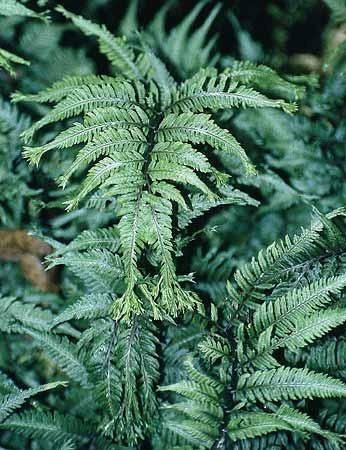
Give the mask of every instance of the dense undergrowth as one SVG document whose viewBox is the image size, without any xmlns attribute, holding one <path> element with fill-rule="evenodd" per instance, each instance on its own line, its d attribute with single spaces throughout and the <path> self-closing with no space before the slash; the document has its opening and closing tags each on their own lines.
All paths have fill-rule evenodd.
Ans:
<svg viewBox="0 0 346 450">
<path fill-rule="evenodd" d="M 346 171 L 346 4 L 344 0 L 229 2 L 165 2 L 89 0 L 71 5 L 67 2 L 0 0 L 0 448 L 7 450 L 280 450 L 343 450 L 346 445 L 346 300 Z"/>
</svg>

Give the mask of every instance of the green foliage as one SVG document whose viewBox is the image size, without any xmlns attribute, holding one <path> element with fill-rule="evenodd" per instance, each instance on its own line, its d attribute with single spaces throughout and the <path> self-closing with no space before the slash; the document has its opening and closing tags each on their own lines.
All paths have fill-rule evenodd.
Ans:
<svg viewBox="0 0 346 450">
<path fill-rule="evenodd" d="M 77 170 L 89 165 L 89 170 L 80 188 L 67 203 L 67 210 L 75 208 L 92 192 L 99 190 L 105 198 L 115 197 L 117 201 L 119 244 L 126 286 L 123 295 L 113 303 L 113 313 L 116 320 L 143 313 L 146 303 L 152 308 L 154 319 L 162 318 L 165 313 L 175 316 L 181 311 L 192 309 L 198 300 L 194 294 L 181 287 L 175 270 L 172 225 L 173 204 L 187 209 L 185 197 L 197 190 L 210 199 L 219 197 L 218 185 L 226 183 L 227 175 L 212 165 L 206 155 L 189 144 L 202 144 L 239 158 L 247 174 L 254 174 L 254 169 L 242 147 L 229 131 L 218 126 L 205 111 L 242 107 L 275 107 L 290 111 L 296 108 L 282 100 L 272 100 L 250 88 L 232 82 L 232 75 L 211 70 L 198 72 L 195 76 L 181 84 L 175 82 L 165 67 L 147 47 L 137 55 L 125 40 L 113 37 L 105 28 L 58 8 L 66 16 L 71 19 L 85 34 L 98 36 L 101 51 L 108 57 L 115 70 L 120 73 L 119 77 L 99 77 L 71 78 L 57 83 L 43 93 L 28 97 L 16 95 L 17 100 L 36 100 L 56 103 L 52 110 L 22 134 L 28 142 L 44 126 L 76 116 L 84 115 L 84 121 L 76 123 L 42 146 L 26 147 L 25 154 L 31 163 L 38 164 L 43 154 L 55 148 L 62 149 L 81 144 L 86 144 L 79 150 L 74 162 L 60 178 L 60 184 L 64 187 Z M 159 272 L 149 284 L 137 264 L 148 246 Z"/>
<path fill-rule="evenodd" d="M 167 406 L 181 412 L 183 417 L 167 418 L 167 427 L 199 448 L 215 448 L 223 442 L 251 439 L 279 431 L 300 432 L 305 440 L 310 433 L 316 433 L 338 445 L 342 438 L 324 430 L 305 413 L 293 408 L 284 407 L 285 402 L 317 398 L 344 397 L 346 393 L 346 385 L 340 380 L 319 372 L 297 367 L 289 367 L 280 349 L 286 349 L 292 352 L 307 346 L 326 335 L 346 320 L 344 311 L 334 307 L 345 286 L 345 273 L 325 280 L 323 267 L 328 266 L 328 260 L 345 249 L 345 241 L 332 249 L 335 241 L 345 228 L 345 223 L 336 225 L 335 220 L 344 214 L 343 210 L 313 223 L 310 229 L 303 230 L 301 234 L 272 244 L 249 263 L 241 267 L 234 275 L 234 282 L 228 285 L 228 297 L 220 309 L 218 322 L 224 328 L 206 337 L 199 346 L 205 360 L 213 365 L 214 379 L 194 369 L 187 370 L 189 381 L 184 380 L 160 389 L 164 391 L 171 391 L 186 398 L 186 402 Z M 324 261 L 315 280 L 310 280 L 305 268 L 310 265 L 317 265 Z M 206 423 L 206 427 L 200 428 L 200 422 Z M 207 412 L 207 417 L 203 419 L 202 411 Z M 273 412 L 264 411 L 269 407 Z M 303 287 L 296 287 L 298 282 Z"/>
<path fill-rule="evenodd" d="M 0 448 L 18 450 L 342 450 L 345 446 L 346 347 L 345 340 L 346 237 L 345 148 L 345 1 L 318 0 L 281 2 L 259 0 L 254 5 L 236 0 L 231 11 L 226 2 L 163 2 L 161 8 L 148 1 L 113 2 L 90 0 L 72 5 L 73 13 L 53 1 L 0 1 L 0 177 Z"/>
<path fill-rule="evenodd" d="M 1 0 L 0 5 L 0 16 L 7 16 L 11 17 L 16 16 L 35 18 L 47 21 L 49 17 L 48 17 L 46 13 L 38 13 L 30 9 L 23 4 L 18 1 L 14 0 Z M 11 75 L 15 75 L 15 71 L 12 65 L 15 64 L 29 64 L 29 62 L 22 58 L 3 49 L 0 49 L 0 67 L 8 71 Z"/>
</svg>

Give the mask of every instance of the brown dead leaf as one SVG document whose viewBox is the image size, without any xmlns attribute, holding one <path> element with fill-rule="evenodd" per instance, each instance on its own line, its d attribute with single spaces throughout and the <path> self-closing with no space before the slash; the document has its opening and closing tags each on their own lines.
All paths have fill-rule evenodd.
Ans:
<svg viewBox="0 0 346 450">
<path fill-rule="evenodd" d="M 40 239 L 29 235 L 25 230 L 16 230 L 2 229 L 0 232 L 0 259 L 8 261 L 18 262 L 22 270 L 24 277 L 36 287 L 41 290 L 55 292 L 59 289 L 54 281 L 56 277 L 56 270 L 45 271 L 42 261 L 43 257 L 52 252 L 52 247 Z"/>
</svg>

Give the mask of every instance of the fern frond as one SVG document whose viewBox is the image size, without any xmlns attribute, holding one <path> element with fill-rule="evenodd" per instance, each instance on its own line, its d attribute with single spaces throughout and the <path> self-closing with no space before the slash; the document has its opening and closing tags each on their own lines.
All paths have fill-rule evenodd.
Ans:
<svg viewBox="0 0 346 450">
<path fill-rule="evenodd" d="M 88 288 L 94 291 L 98 291 L 109 292 L 116 289 L 117 284 L 122 281 L 124 276 L 123 269 L 123 265 L 119 255 L 113 253 L 105 249 L 92 249 L 85 252 L 73 252 L 64 254 L 53 259 L 50 267 L 62 264 L 66 266 L 78 277 L 82 280 Z"/>
<path fill-rule="evenodd" d="M 344 339 L 339 337 L 331 337 L 322 342 L 314 345 L 305 350 L 299 352 L 295 352 L 292 356 L 298 361 L 303 361 L 306 366 L 310 369 L 327 373 L 340 375 L 345 380 L 346 360 L 346 344 Z"/>
<path fill-rule="evenodd" d="M 124 107 L 140 106 L 139 99 L 141 95 L 139 94 L 143 87 L 139 83 L 135 87 L 127 81 L 123 80 L 119 80 L 111 84 L 87 85 L 75 88 L 66 98 L 57 103 L 54 107 L 48 114 L 38 121 L 30 128 L 23 133 L 23 137 L 25 141 L 29 141 L 37 131 L 43 127 L 52 123 L 93 111 L 97 108 L 104 108 L 117 106 Z M 32 160 L 32 163 L 38 163 L 38 160 Z M 30 148 L 28 148 L 28 156 L 30 156 Z M 79 134 L 82 131 L 78 129 Z"/>
<path fill-rule="evenodd" d="M 293 101 L 301 99 L 305 94 L 305 87 L 288 81 L 280 76 L 271 68 L 267 66 L 249 61 L 233 61 L 230 68 L 225 71 L 229 70 L 229 73 L 232 80 L 247 85 L 248 84 L 265 92 L 274 93 L 278 94 L 279 96 Z"/>
<path fill-rule="evenodd" d="M 158 130 L 157 135 L 159 142 L 169 141 L 191 142 L 197 144 L 204 143 L 208 144 L 215 149 L 224 151 L 229 154 L 233 154 L 239 158 L 242 162 L 247 174 L 252 175 L 255 173 L 255 169 L 246 155 L 244 150 L 233 136 L 227 131 L 217 126 L 213 120 L 211 120 L 210 115 L 204 114 L 183 113 L 179 114 L 169 114 L 162 121 Z"/>
<path fill-rule="evenodd" d="M 285 331 L 285 335 L 274 340 L 274 346 L 278 348 L 281 347 L 286 347 L 290 350 L 295 350 L 299 348 L 302 348 L 312 343 L 317 339 L 323 336 L 333 329 L 345 322 L 346 318 L 345 311 L 341 309 L 334 309 L 332 310 L 320 311 L 298 322 L 297 324 L 290 327 Z"/>
<path fill-rule="evenodd" d="M 319 398 L 344 397 L 346 394 L 346 385 L 341 381 L 322 374 L 303 369 L 280 367 L 281 368 L 264 371 L 257 371 L 252 374 L 245 374 L 241 376 L 238 382 L 236 396 L 239 401 L 252 402 L 258 401 L 262 403 L 269 401 L 294 400 L 305 398 L 321 397 Z"/>
<path fill-rule="evenodd" d="M 73 319 L 89 319 L 96 318 L 105 317 L 109 314 L 110 308 L 114 300 L 111 295 L 107 294 L 90 294 L 80 298 L 80 299 L 72 304 L 66 308 L 63 312 L 56 316 L 52 322 L 52 326 L 54 327 L 64 322 L 69 321 Z"/>
<path fill-rule="evenodd" d="M 60 386 L 66 386 L 68 382 L 62 381 L 53 382 L 43 385 L 37 387 L 31 388 L 25 390 L 21 390 L 17 389 L 15 392 L 0 396 L 0 422 L 2 422 L 17 409 L 21 407 L 27 400 L 36 395 L 42 392 L 49 390 L 54 389 Z"/>
<path fill-rule="evenodd" d="M 0 425 L 0 428 L 14 431 L 28 438 L 35 439 L 45 442 L 52 441 L 56 444 L 62 445 L 65 441 L 70 439 L 75 443 L 87 442 L 92 434 L 96 431 L 92 425 L 81 420 L 71 415 L 67 417 L 57 412 L 52 413 L 47 411 L 34 410 L 29 410 L 17 415 L 13 415 Z"/>
<path fill-rule="evenodd" d="M 293 431 L 294 429 L 289 423 L 284 420 L 278 415 L 264 412 L 245 412 L 241 413 L 236 413 L 231 419 L 227 425 L 227 430 L 229 438 L 234 442 L 235 441 L 247 439 L 251 439 L 281 430 L 289 431 Z"/>
<path fill-rule="evenodd" d="M 48 358 L 55 362 L 70 378 L 84 386 L 88 386 L 88 373 L 82 362 L 80 360 L 72 343 L 65 337 L 61 337 L 46 333 L 42 333 L 28 328 L 24 328 L 25 333 L 33 338 L 35 343 L 44 351 Z"/>
<path fill-rule="evenodd" d="M 26 94 L 19 92 L 12 93 L 12 101 L 17 102 L 26 101 L 24 102 L 34 101 L 38 103 L 55 103 L 61 101 L 74 91 L 77 87 L 83 87 L 91 85 L 97 85 L 111 83 L 114 81 L 114 77 L 103 75 L 99 75 L 89 74 L 91 75 L 79 76 L 67 76 L 62 80 L 57 81 L 50 86 L 35 94 Z"/>
<path fill-rule="evenodd" d="M 316 422 L 307 414 L 303 413 L 298 410 L 286 405 L 282 405 L 276 412 L 275 414 L 282 419 L 288 424 L 292 427 L 292 430 L 297 431 L 306 432 L 310 434 L 314 434 L 319 435 L 327 439 L 331 443 L 338 449 L 343 447 L 339 446 L 343 444 L 343 436 L 340 435 L 321 428 L 321 426 Z"/>
<path fill-rule="evenodd" d="M 203 340 L 199 343 L 198 347 L 202 354 L 205 359 L 209 360 L 213 365 L 219 360 L 225 359 L 229 358 L 230 354 L 229 344 L 228 346 L 227 340 L 219 336 L 209 336 Z"/>
<path fill-rule="evenodd" d="M 171 92 L 175 85 L 176 84 L 173 78 L 167 69 L 163 61 L 156 56 L 152 49 L 148 47 L 145 43 L 142 43 L 144 49 L 145 55 L 149 62 L 150 66 L 150 73 L 153 79 L 157 85 L 159 90 L 159 104 L 161 109 L 164 110 L 170 104 L 172 100 L 172 96 Z"/>
<path fill-rule="evenodd" d="M 126 77 L 137 79 L 141 79 L 143 78 L 139 68 L 136 63 L 134 51 L 127 45 L 126 38 L 116 38 L 109 32 L 105 26 L 100 26 L 82 17 L 69 12 L 61 6 L 57 6 L 56 10 L 72 21 L 86 36 L 96 36 L 98 39 L 100 50 L 106 56 L 117 71 Z"/>
<path fill-rule="evenodd" d="M 253 321 L 254 328 L 257 334 L 271 326 L 275 326 L 276 333 L 278 336 L 285 334 L 286 328 L 292 323 L 297 323 L 305 318 L 309 315 L 327 305 L 332 301 L 332 295 L 340 293 L 346 287 L 346 275 L 342 275 L 334 277 L 323 278 L 302 288 L 297 288 L 289 291 L 288 293 L 274 301 L 264 303 L 255 311 Z"/>
<path fill-rule="evenodd" d="M 190 201 L 192 206 L 191 209 L 183 209 L 179 211 L 178 220 L 179 227 L 183 229 L 190 225 L 193 220 L 201 216 L 211 209 L 221 206 L 234 205 L 247 205 L 258 206 L 258 202 L 245 193 L 237 189 L 235 189 L 230 185 L 225 185 L 219 189 L 220 195 L 215 198 L 209 198 L 202 194 L 194 194 L 190 196 Z"/>
<path fill-rule="evenodd" d="M 49 17 L 47 13 L 38 13 L 32 10 L 18 1 L 16 0 L 0 0 L 0 15 L 11 17 L 14 16 L 21 16 L 26 17 L 37 18 L 42 20 L 48 23 Z"/>
<path fill-rule="evenodd" d="M 29 410 L 19 415 L 14 415 L 4 423 L 1 427 L 5 427 L 10 430 L 18 430 L 20 433 L 29 438 L 54 439 L 58 442 L 66 438 L 70 438 L 68 431 L 61 429 L 58 424 L 61 424 L 62 417 L 57 414 L 53 415 L 39 411 L 34 411 Z M 64 429 L 66 424 L 64 420 Z"/>
<path fill-rule="evenodd" d="M 76 170 L 93 162 L 102 156 L 109 156 L 118 161 L 119 169 L 125 164 L 129 166 L 131 162 L 139 162 L 143 161 L 143 154 L 147 146 L 145 135 L 139 130 L 134 129 L 130 130 L 125 130 L 121 129 L 117 131 L 110 130 L 101 133 L 80 151 L 74 162 L 71 166 L 60 179 L 60 184 L 63 188 Z M 100 177 L 100 184 L 103 180 Z M 112 175 L 107 175 L 108 179 Z M 86 178 L 86 183 L 88 182 Z"/>
<path fill-rule="evenodd" d="M 202 67 L 210 66 L 214 65 L 219 58 L 218 54 L 211 55 L 217 38 L 217 36 L 207 37 L 211 26 L 220 9 L 220 4 L 216 4 L 209 13 L 207 19 L 194 31 L 192 31 L 196 20 L 207 3 L 206 1 L 200 1 L 196 5 L 188 15 L 181 21 L 179 25 L 172 29 L 170 31 L 166 38 L 161 42 L 161 36 L 165 36 L 164 24 L 166 17 L 166 13 L 170 5 L 168 4 L 159 11 L 155 17 L 151 26 L 151 30 L 157 35 L 159 29 L 162 34 L 159 38 L 160 46 L 162 51 L 165 55 L 178 69 L 182 77 L 193 74 Z"/>
<path fill-rule="evenodd" d="M 2 327 L 0 323 L 0 329 L 2 328 L 4 332 L 22 333 L 22 327 L 28 327 L 41 332 L 49 332 L 49 322 L 52 320 L 53 316 L 52 312 L 48 309 L 44 309 L 29 303 L 24 303 L 21 301 L 14 301 L 14 299 L 10 300 L 9 302 L 2 298 L 2 303 L 1 308 L 2 320 L 6 325 Z M 79 332 L 68 325 L 64 325 L 57 328 L 56 332 L 62 332 L 71 336 L 77 337 L 79 336 Z"/>
<path fill-rule="evenodd" d="M 160 386 L 159 390 L 165 392 L 169 391 L 184 396 L 188 401 L 164 406 L 167 411 L 175 411 L 182 416 L 173 421 L 168 416 L 165 422 L 165 426 L 174 433 L 184 437 L 187 441 L 201 446 L 210 448 L 217 439 L 219 429 L 224 416 L 223 410 L 219 403 L 224 387 L 219 381 L 208 376 L 202 373 L 194 367 L 190 358 L 185 361 L 185 367 L 192 381 L 183 381 L 167 386 Z M 203 426 L 201 430 L 201 423 Z"/>
<path fill-rule="evenodd" d="M 265 291 L 273 287 L 277 280 L 284 280 L 287 276 L 304 267 L 306 263 L 317 258 L 330 255 L 330 248 L 335 246 L 335 252 L 339 252 L 344 248 L 342 243 L 338 243 L 337 249 L 334 242 L 337 236 L 332 231 L 329 236 L 327 230 L 321 221 L 317 220 L 312 223 L 311 229 L 304 229 L 300 235 L 296 235 L 292 238 L 288 236 L 283 240 L 273 243 L 266 249 L 259 252 L 256 258 L 253 258 L 251 262 L 239 268 L 234 275 L 235 286 L 228 284 L 229 297 L 235 302 L 237 311 L 239 311 L 245 306 L 253 306 L 257 307 L 260 301 L 264 299 L 265 295 Z M 325 219 L 332 222 L 342 211 L 336 211 Z M 273 305 L 267 305 L 263 304 L 262 309 L 270 309 Z M 337 234 L 342 232 L 338 229 Z M 319 283 L 323 284 L 323 280 Z M 287 307 L 282 305 L 284 309 Z M 258 317 L 262 314 L 258 313 Z M 336 292 L 339 292 L 338 287 Z M 328 297 L 323 296 L 323 299 Z"/>
<path fill-rule="evenodd" d="M 289 104 L 282 100 L 273 100 L 268 98 L 262 94 L 249 87 L 244 86 L 232 81 L 232 75 L 227 73 L 218 74 L 216 70 L 204 69 L 186 81 L 174 92 L 173 101 L 169 107 L 172 112 L 202 112 L 206 109 L 213 111 L 229 108 L 249 107 L 253 108 L 264 107 L 280 108 L 287 112 L 294 112 L 297 107 L 293 104 Z"/>
<path fill-rule="evenodd" d="M 204 426 L 202 430 L 199 423 L 193 420 L 189 420 L 171 421 L 168 418 L 165 422 L 165 426 L 172 432 L 178 435 L 184 439 L 184 441 L 190 442 L 195 445 L 204 450 L 211 447 L 217 435 L 215 432 L 215 428 Z"/>
<path fill-rule="evenodd" d="M 129 319 L 144 312 L 145 307 L 149 304 L 155 319 L 162 318 L 166 312 L 174 316 L 185 310 L 193 309 L 199 301 L 196 294 L 182 288 L 176 273 L 175 260 L 177 253 L 172 218 L 176 204 L 185 209 L 191 203 L 191 212 L 185 211 L 185 224 L 217 205 L 256 203 L 245 195 L 225 185 L 230 175 L 217 169 L 204 152 L 208 148 L 196 149 L 189 144 L 206 144 L 216 150 L 238 157 L 249 175 L 256 171 L 241 145 L 229 131 L 218 126 L 209 115 L 200 111 L 244 107 L 278 107 L 287 110 L 291 107 L 283 100 L 272 100 L 257 92 L 233 82 L 229 74 L 220 74 L 214 69 L 204 71 L 179 86 L 155 52 L 149 48 L 144 37 L 139 36 L 142 51 L 132 48 L 123 40 L 113 37 L 108 30 L 58 7 L 59 11 L 72 20 L 85 34 L 98 36 L 102 50 L 120 71 L 123 77 L 88 76 L 68 78 L 43 92 L 26 98 L 30 100 L 54 102 L 56 106 L 23 134 L 24 140 L 29 141 L 36 132 L 47 125 L 81 115 L 81 120 L 64 130 L 53 139 L 37 147 L 25 147 L 25 155 L 31 163 L 38 164 L 44 154 L 53 149 L 67 149 L 82 144 L 73 160 L 58 179 L 63 188 L 77 171 L 89 170 L 83 180 L 65 203 L 68 210 L 75 208 L 93 194 L 102 193 L 103 199 L 116 199 L 115 216 L 119 233 L 119 251 L 122 265 L 121 269 L 116 255 L 94 250 L 84 254 L 70 254 L 68 246 L 52 264 L 66 264 L 94 291 L 115 289 L 122 292 L 113 305 L 113 315 L 116 320 L 123 318 Z M 218 9 L 218 4 L 202 27 L 196 30 L 191 39 L 191 48 L 201 45 Z M 203 6 L 197 6 L 179 30 L 179 36 L 184 36 Z M 156 272 L 148 278 L 147 273 L 139 268 L 139 263 L 144 257 Z M 110 282 L 111 265 L 124 272 L 114 277 L 118 281 Z M 92 267 L 97 274 L 87 277 L 87 269 Z M 105 273 L 104 280 L 99 276 L 101 265 Z M 100 260 L 98 269 L 94 261 L 98 256 Z M 176 48 L 179 37 L 171 43 Z M 26 99 L 17 94 L 15 100 Z"/>
<path fill-rule="evenodd" d="M 117 252 L 119 249 L 119 234 L 118 230 L 116 226 L 112 226 L 107 228 L 99 228 L 96 230 L 85 230 L 80 234 L 72 241 L 67 245 L 60 248 L 56 249 L 54 253 L 49 256 L 49 261 L 53 261 L 55 257 L 71 252 L 94 249 L 101 249 L 106 248 L 112 252 Z"/>
<path fill-rule="evenodd" d="M 160 386 L 159 390 L 164 392 L 169 391 L 174 392 L 208 407 L 212 409 L 209 411 L 217 417 L 222 417 L 222 410 L 218 402 L 221 394 L 224 388 L 223 384 L 211 377 L 202 373 L 193 366 L 191 359 L 187 359 L 185 362 L 185 367 L 192 381 L 183 380 L 175 384 L 164 386 Z"/>
<path fill-rule="evenodd" d="M 114 380 L 115 384 L 113 390 L 105 389 L 105 393 L 114 392 L 112 397 L 106 395 L 107 403 L 112 402 L 118 397 L 118 407 L 112 412 L 113 406 L 110 410 L 110 426 L 117 437 L 126 436 L 131 444 L 136 443 L 146 429 L 151 426 L 156 411 L 157 405 L 155 390 L 159 375 L 156 351 L 157 340 L 154 333 L 155 327 L 136 320 L 128 326 L 121 326 L 117 328 L 115 346 L 112 352 L 111 361 L 114 361 L 116 372 Z M 110 375 L 112 375 L 112 366 L 110 366 Z M 113 382 L 111 377 L 110 382 Z"/>
<path fill-rule="evenodd" d="M 13 64 L 18 64 L 29 65 L 30 63 L 26 60 L 14 54 L 3 49 L 0 49 L 0 68 L 1 68 L 7 71 L 12 75 L 14 76 L 15 75 L 15 71 L 13 67 Z"/>
</svg>

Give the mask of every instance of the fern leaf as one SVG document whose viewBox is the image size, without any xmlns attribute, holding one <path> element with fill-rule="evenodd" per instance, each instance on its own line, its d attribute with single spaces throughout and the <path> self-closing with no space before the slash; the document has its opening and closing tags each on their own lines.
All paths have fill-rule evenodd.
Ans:
<svg viewBox="0 0 346 450">
<path fill-rule="evenodd" d="M 190 210 L 183 210 L 179 211 L 178 220 L 179 227 L 182 229 L 186 228 L 193 220 L 201 216 L 211 209 L 221 206 L 234 205 L 249 205 L 256 206 L 258 205 L 257 201 L 238 189 L 234 189 L 231 185 L 227 185 L 220 189 L 220 197 L 209 198 L 202 194 L 194 194 L 190 196 L 190 201 L 192 206 Z"/>
<path fill-rule="evenodd" d="M 202 9 L 206 2 L 199 2 L 177 27 L 172 30 L 168 38 L 167 47 L 169 49 L 169 53 L 173 61 L 179 60 L 180 55 L 183 53 L 187 39 L 189 31 L 196 18 L 197 18 Z"/>
<path fill-rule="evenodd" d="M 222 150 L 230 154 L 233 154 L 240 158 L 248 175 L 255 173 L 253 165 L 250 162 L 243 149 L 234 137 L 227 131 L 219 127 L 210 119 L 210 115 L 204 114 L 183 113 L 181 114 L 168 114 L 163 120 L 160 125 L 157 135 L 159 142 L 166 141 L 171 141 L 190 142 L 198 144 L 202 143 L 206 143 L 215 149 Z"/>
<path fill-rule="evenodd" d="M 15 75 L 15 71 L 12 65 L 15 64 L 20 64 L 29 65 L 30 63 L 26 60 L 12 53 L 2 49 L 0 49 L 0 68 L 2 68 L 7 71 L 12 75 L 14 76 Z"/>
<path fill-rule="evenodd" d="M 294 104 L 289 104 L 282 100 L 272 100 L 261 94 L 250 87 L 240 85 L 236 82 L 232 82 L 232 78 L 228 73 L 218 75 L 216 70 L 212 71 L 203 69 L 193 77 L 189 79 L 185 82 L 176 90 L 173 101 L 169 108 L 173 112 L 202 112 L 206 109 L 214 111 L 227 108 L 252 107 L 252 108 L 265 107 L 280 108 L 287 112 L 293 112 L 297 109 Z"/>
<path fill-rule="evenodd" d="M 281 347 L 286 347 L 290 350 L 295 350 L 306 346 L 312 343 L 317 339 L 328 333 L 332 329 L 342 324 L 346 319 L 345 311 L 341 309 L 336 309 L 334 310 L 320 311 L 300 321 L 294 326 L 289 327 L 285 332 L 285 335 L 279 337 L 274 341 L 273 345 L 278 348 Z"/>
<path fill-rule="evenodd" d="M 285 329 L 291 323 L 295 323 L 303 319 L 308 315 L 326 305 L 332 301 L 331 295 L 340 293 L 346 287 L 346 278 L 343 274 L 337 277 L 323 278 L 305 287 L 291 290 L 285 295 L 272 302 L 263 303 L 255 312 L 253 321 L 256 334 L 271 326 L 275 326 L 276 332 L 279 336 L 285 334 Z"/>
<path fill-rule="evenodd" d="M 218 360 L 222 360 L 223 358 L 227 358 L 230 356 L 230 352 L 229 347 L 227 341 L 217 336 L 209 336 L 198 344 L 198 349 L 202 352 L 203 356 L 213 364 L 215 364 Z"/>
<path fill-rule="evenodd" d="M 344 378 L 346 356 L 346 344 L 344 339 L 334 337 L 330 337 L 323 342 L 315 344 L 316 345 L 310 347 L 305 351 L 295 352 L 295 356 L 299 361 L 303 361 L 307 368 L 317 371 L 326 372 L 332 374 L 337 374 Z"/>
<path fill-rule="evenodd" d="M 228 435 L 232 442 L 247 439 L 251 439 L 281 430 L 292 431 L 294 430 L 290 424 L 277 415 L 263 412 L 246 412 L 242 413 L 236 413 L 234 417 L 229 422 L 227 426 Z"/>
<path fill-rule="evenodd" d="M 202 449 L 210 448 L 213 444 L 217 436 L 213 428 L 209 429 L 209 428 L 204 431 L 201 427 L 199 423 L 192 420 L 191 421 L 187 420 L 175 421 L 166 420 L 165 425 L 169 430 L 176 434 L 180 436 L 185 440 L 192 443 Z M 208 430 L 212 434 L 211 437 L 208 433 Z"/>
<path fill-rule="evenodd" d="M 76 88 L 64 99 L 55 105 L 55 106 L 48 114 L 38 121 L 30 128 L 23 133 L 23 138 L 28 142 L 38 130 L 51 123 L 77 116 L 83 113 L 87 113 L 99 108 L 104 108 L 117 106 L 121 107 L 128 106 L 140 106 L 138 100 L 136 91 L 128 81 L 119 81 L 113 84 L 95 85 L 87 85 Z M 31 161 L 33 162 L 37 164 L 37 161 Z M 140 85 L 137 85 L 140 90 Z M 30 147 L 27 151 L 30 152 Z"/>
<path fill-rule="evenodd" d="M 197 3 L 191 11 L 181 22 L 181 23 L 170 31 L 166 39 L 164 39 L 160 46 L 162 51 L 165 55 L 178 69 L 181 76 L 185 77 L 194 73 L 202 67 L 210 66 L 214 65 L 219 58 L 219 56 L 216 52 L 212 55 L 217 36 L 207 37 L 210 28 L 218 13 L 220 8 L 220 4 L 215 5 L 208 15 L 207 19 L 203 22 L 201 26 L 196 26 L 195 22 L 204 7 L 208 2 L 202 1 Z M 151 28 L 160 40 L 162 40 L 161 36 L 165 36 L 164 21 L 169 4 L 156 15 Z M 158 29 L 162 34 L 158 36 Z"/>
<path fill-rule="evenodd" d="M 66 265 L 76 276 L 83 280 L 86 286 L 94 291 L 99 291 L 108 292 L 116 289 L 116 286 L 124 277 L 122 261 L 118 255 L 104 249 L 92 249 L 85 252 L 75 252 L 67 253 L 59 257 L 54 258 L 51 266 L 54 266 L 62 264 Z"/>
<path fill-rule="evenodd" d="M 90 319 L 104 317 L 108 315 L 110 310 L 111 305 L 114 300 L 109 294 L 90 294 L 83 297 L 69 306 L 61 313 L 54 318 L 52 325 L 54 327 L 64 322 L 69 321 L 73 319 Z"/>
<path fill-rule="evenodd" d="M 105 54 L 117 71 L 126 77 L 138 79 L 142 79 L 142 75 L 136 64 L 133 50 L 128 46 L 125 38 L 116 38 L 109 32 L 105 26 L 100 26 L 82 17 L 67 11 L 62 6 L 58 6 L 56 10 L 61 13 L 67 18 L 72 20 L 75 25 L 79 28 L 88 36 L 96 36 L 98 39 L 101 52 Z"/>
<path fill-rule="evenodd" d="M 145 55 L 148 59 L 150 64 L 153 80 L 154 79 L 158 86 L 160 94 L 159 103 L 162 110 L 164 110 L 171 102 L 171 91 L 175 84 L 174 80 L 168 71 L 165 65 L 154 53 L 145 43 L 144 48 Z"/>
<path fill-rule="evenodd" d="M 320 398 L 343 397 L 346 395 L 346 385 L 339 380 L 327 376 L 323 374 L 317 373 L 304 369 L 282 367 L 264 371 L 258 371 L 251 374 L 245 374 L 241 376 L 238 383 L 236 396 L 239 401 L 254 402 L 258 401 L 262 403 L 270 401 L 295 400 L 305 398 L 322 397 Z"/>
<path fill-rule="evenodd" d="M 0 0 L 0 15 L 12 17 L 13 16 L 21 16 L 41 19 L 47 23 L 50 17 L 45 13 L 38 13 L 30 9 L 18 1 L 14 0 Z"/>
<path fill-rule="evenodd" d="M 286 405 L 282 405 L 276 412 L 276 416 L 280 417 L 282 419 L 288 424 L 292 427 L 292 430 L 306 432 L 313 434 L 319 435 L 325 438 L 333 444 L 336 448 L 340 448 L 340 446 L 343 442 L 343 438 L 342 436 L 324 429 L 308 415 L 298 410 Z"/>
<path fill-rule="evenodd" d="M 39 103 L 56 103 L 67 97 L 70 94 L 78 87 L 85 87 L 91 85 L 110 84 L 114 81 L 113 77 L 102 75 L 101 76 L 92 74 L 91 75 L 79 76 L 67 76 L 62 80 L 57 81 L 47 88 L 35 94 L 26 94 L 19 92 L 12 93 L 12 99 L 14 102 L 18 102 L 22 101 L 29 102 L 33 101 Z"/>
<path fill-rule="evenodd" d="M 63 247 L 58 249 L 50 256 L 50 260 L 54 260 L 55 257 L 71 252 L 86 250 L 107 248 L 110 252 L 117 252 L 119 248 L 119 234 L 118 230 L 116 226 L 112 226 L 108 228 L 100 228 L 94 231 L 89 230 L 85 230 L 80 234 L 72 241 L 67 245 Z"/>
<path fill-rule="evenodd" d="M 281 77 L 272 69 L 269 67 L 261 64 L 257 64 L 250 61 L 233 61 L 229 73 L 232 80 L 247 85 L 249 84 L 254 87 L 270 93 L 276 93 L 281 97 L 296 100 L 301 99 L 305 94 L 305 87 L 292 83 Z"/>
<path fill-rule="evenodd" d="M 44 442 L 51 441 L 57 444 L 61 444 L 66 440 L 70 439 L 74 442 L 80 442 L 83 437 L 87 437 L 93 430 L 91 424 L 87 424 L 69 414 L 68 418 L 61 414 L 56 412 L 52 413 L 47 411 L 34 410 L 28 410 L 23 413 L 9 417 L 0 427 L 5 429 L 14 431 L 28 438 L 34 439 L 38 439 Z"/>
<path fill-rule="evenodd" d="M 57 381 L 59 382 L 54 382 L 43 385 L 37 387 L 24 390 L 19 390 L 19 389 L 14 392 L 0 397 L 0 422 L 4 421 L 15 410 L 19 408 L 24 404 L 26 400 L 42 392 L 49 390 L 54 389 L 60 386 L 66 386 L 68 382 L 62 381 Z"/>
<path fill-rule="evenodd" d="M 61 337 L 45 333 L 41 333 L 26 327 L 25 332 L 34 339 L 37 344 L 42 348 L 49 358 L 53 360 L 69 377 L 79 383 L 83 386 L 87 386 L 88 382 L 88 374 L 86 369 L 83 364 L 77 356 L 73 346 L 66 337 Z"/>
<path fill-rule="evenodd" d="M 121 129 L 116 131 L 110 130 L 101 133 L 80 151 L 72 165 L 68 169 L 60 179 L 60 185 L 64 188 L 74 172 L 80 168 L 96 160 L 102 156 L 110 156 L 117 159 L 123 164 L 128 163 L 124 158 L 126 154 L 131 158 L 130 162 L 135 159 L 143 160 L 142 155 L 147 147 L 147 143 L 144 135 L 139 129 L 127 130 Z M 123 153 L 121 155 L 117 155 L 119 151 Z"/>
</svg>

